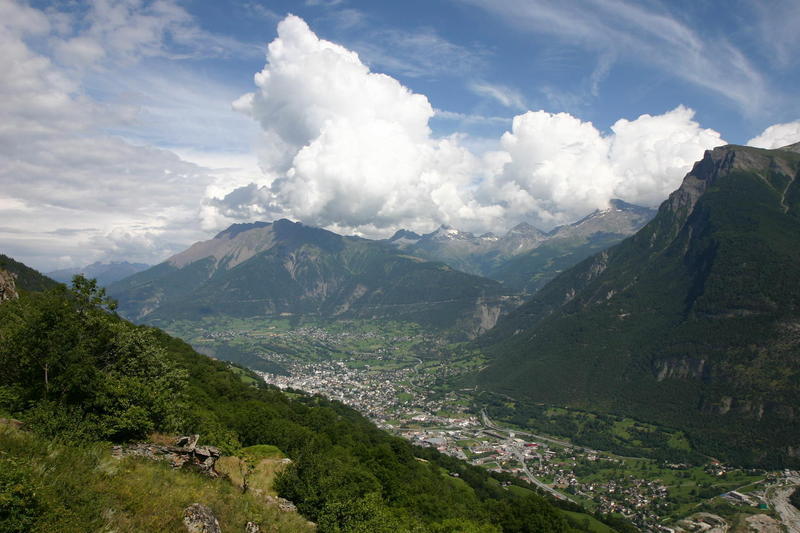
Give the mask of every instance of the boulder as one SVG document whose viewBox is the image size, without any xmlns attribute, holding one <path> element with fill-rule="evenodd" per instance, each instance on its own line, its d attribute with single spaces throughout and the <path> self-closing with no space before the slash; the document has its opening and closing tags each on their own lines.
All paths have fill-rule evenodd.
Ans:
<svg viewBox="0 0 800 533">
<path fill-rule="evenodd" d="M 221 533 L 221 529 L 218 521 L 209 507 L 195 502 L 184 510 L 184 515 L 183 522 L 186 528 L 189 533 Z"/>
</svg>

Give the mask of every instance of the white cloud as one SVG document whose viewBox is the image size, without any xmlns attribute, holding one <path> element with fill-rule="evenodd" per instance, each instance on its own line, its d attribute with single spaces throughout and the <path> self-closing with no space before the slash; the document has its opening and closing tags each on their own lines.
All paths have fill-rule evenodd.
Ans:
<svg viewBox="0 0 800 533">
<path fill-rule="evenodd" d="M 100 66 L 105 60 L 131 64 L 145 57 L 162 56 L 168 57 L 203 56 L 254 55 L 258 53 L 258 47 L 209 33 L 200 28 L 188 12 L 172 0 L 96 0 L 85 5 L 74 15 L 72 23 L 76 30 L 72 35 L 63 39 L 53 38 L 54 55 L 64 64 L 81 68 Z M 63 12 L 60 16 L 69 16 Z"/>
<path fill-rule="evenodd" d="M 746 145 L 761 148 L 772 149 L 781 148 L 788 145 L 800 142 L 800 120 L 792 122 L 772 125 L 764 130 L 760 135 L 749 140 Z"/>
<path fill-rule="evenodd" d="M 527 108 L 524 98 L 520 92 L 513 88 L 501 85 L 482 82 L 475 82 L 470 85 L 470 89 L 478 95 L 488 97 L 495 100 L 506 107 L 518 110 L 523 110 Z"/>
<path fill-rule="evenodd" d="M 644 115 L 633 121 L 619 120 L 612 128 L 612 134 L 604 135 L 591 124 L 565 113 L 528 112 L 514 118 L 511 130 L 502 137 L 500 149 L 478 156 L 465 147 L 471 143 L 462 136 L 434 139 L 427 124 L 435 113 L 424 95 L 414 94 L 391 77 L 371 72 L 352 51 L 318 38 L 300 18 L 291 15 L 279 24 L 277 37 L 269 46 L 266 67 L 254 77 L 259 90 L 239 98 L 234 106 L 260 122 L 264 137 L 261 161 L 265 176 L 226 192 L 219 189 L 205 207 L 205 215 L 213 221 L 289 216 L 311 224 L 354 231 L 368 235 L 384 234 L 401 226 L 425 231 L 442 222 L 473 231 L 502 230 L 524 219 L 546 226 L 569 222 L 617 197 L 635 203 L 656 204 L 678 186 L 682 177 L 707 148 L 724 143 L 716 132 L 703 129 L 693 120 L 693 111 L 682 107 L 658 116 Z"/>
<path fill-rule="evenodd" d="M 248 189 L 253 195 L 253 203 L 276 215 L 289 214 L 311 224 L 385 228 L 401 224 L 416 228 L 453 220 L 468 224 L 486 223 L 484 209 L 470 198 L 468 188 L 480 166 L 480 160 L 460 145 L 457 138 L 433 139 L 427 122 L 435 113 L 424 95 L 413 93 L 389 76 L 370 72 L 354 52 L 317 37 L 299 17 L 289 16 L 278 25 L 278 37 L 268 47 L 268 64 L 255 78 L 258 91 L 238 99 L 234 106 L 261 122 L 268 150 L 261 154 L 266 181 L 278 176 L 267 191 L 264 184 Z M 228 199 L 220 199 L 250 215 L 254 208 L 243 206 L 241 194 Z"/>
<path fill-rule="evenodd" d="M 681 184 L 681 179 L 705 150 L 725 143 L 715 131 L 701 128 L 693 119 L 693 112 L 683 106 L 669 112 L 658 116 L 643 115 L 632 121 L 621 119 L 613 125 L 611 134 L 605 136 L 591 124 L 566 113 L 551 114 L 543 111 L 529 112 L 515 117 L 511 131 L 503 135 L 502 145 L 509 158 L 501 172 L 483 185 L 481 193 L 487 200 L 505 206 L 508 219 L 534 219 L 545 227 L 572 221 L 594 209 L 606 207 L 609 199 L 619 198 L 638 205 L 656 205 Z"/>
<path fill-rule="evenodd" d="M 379 68 L 383 71 L 412 78 L 438 78 L 444 76 L 474 76 L 483 70 L 487 62 L 488 52 L 480 47 L 467 48 L 449 41 L 430 28 L 423 28 L 413 32 L 390 29 L 384 29 L 369 32 L 365 37 L 351 44 L 351 48 L 358 51 L 359 55 L 368 66 Z"/>
<path fill-rule="evenodd" d="M 111 101 L 99 102 L 84 91 L 84 69 L 66 69 L 29 45 L 27 39 L 37 39 L 38 49 L 43 45 L 40 37 L 72 31 L 63 13 L 39 11 L 14 2 L 2 1 L 0 5 L 0 100 L 0 187 L 3 197 L 0 212 L 0 242 L 4 251 L 45 270 L 69 260 L 80 266 L 97 259 L 132 258 L 151 262 L 163 259 L 166 250 L 176 251 L 204 234 L 198 227 L 198 210 L 207 188 L 216 178 L 212 171 L 181 159 L 170 151 L 133 143 L 106 133 L 107 129 L 124 127 L 135 117 L 130 106 Z M 46 41 L 62 52 L 62 46 L 72 46 L 73 59 L 82 45 L 74 33 L 66 41 L 54 36 Z M 158 39 L 142 29 L 142 40 L 144 49 L 160 49 Z M 170 1 L 149 4 L 154 16 L 163 13 L 169 20 Z M 92 9 L 99 11 L 121 5 L 131 7 L 131 2 L 113 3 L 97 1 Z M 135 57 L 138 52 L 129 47 L 118 53 Z M 117 54 L 114 44 L 104 47 L 104 54 Z M 97 54 L 85 52 L 86 61 L 97 61 Z"/>
</svg>

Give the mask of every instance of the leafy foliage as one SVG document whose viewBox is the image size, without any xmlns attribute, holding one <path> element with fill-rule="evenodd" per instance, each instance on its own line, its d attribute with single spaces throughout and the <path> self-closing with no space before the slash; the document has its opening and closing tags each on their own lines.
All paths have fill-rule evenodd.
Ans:
<svg viewBox="0 0 800 533">
<path fill-rule="evenodd" d="M 0 306 L 1 339 L 0 356 L 5 371 L 0 378 L 0 386 L 14 389 L 19 396 L 17 402 L 30 406 L 26 411 L 31 424 L 45 434 L 80 440 L 85 438 L 117 440 L 140 438 L 157 428 L 168 428 L 176 426 L 182 391 L 185 386 L 185 373 L 169 361 L 164 350 L 155 343 L 152 332 L 123 321 L 108 312 L 115 306 L 93 282 L 77 276 L 71 291 L 60 285 L 48 292 L 32 294 Z"/>
<path fill-rule="evenodd" d="M 35 484 L 29 467 L 13 459 L 0 458 L 0 531 L 11 533 L 24 533 L 30 531 L 43 513 L 43 506 L 37 495 L 37 488 Z"/>
</svg>

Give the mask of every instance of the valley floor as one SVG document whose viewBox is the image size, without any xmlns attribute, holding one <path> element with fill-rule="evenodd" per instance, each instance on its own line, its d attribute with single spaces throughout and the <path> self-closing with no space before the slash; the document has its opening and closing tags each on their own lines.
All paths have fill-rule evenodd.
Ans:
<svg viewBox="0 0 800 533">
<path fill-rule="evenodd" d="M 596 445 L 574 444 L 565 430 L 555 436 L 490 418 L 488 412 L 502 415 L 513 399 L 481 396 L 462 379 L 486 363 L 483 354 L 463 344 L 453 344 L 414 325 L 399 323 L 293 323 L 288 318 L 273 320 L 231 320 L 170 324 L 168 329 L 206 352 L 257 370 L 268 384 L 320 394 L 356 408 L 384 429 L 400 435 L 418 445 L 430 447 L 488 469 L 511 473 L 557 498 L 578 502 L 593 511 L 621 514 L 644 530 L 687 531 L 716 527 L 718 531 L 747 531 L 751 525 L 763 529 L 781 523 L 790 531 L 798 531 L 799 512 L 787 501 L 792 487 L 800 484 L 797 472 L 744 471 L 707 459 L 704 464 L 661 460 L 638 437 L 649 434 L 667 443 L 674 452 L 690 451 L 688 442 L 680 433 L 626 419 L 612 419 L 550 406 L 543 410 L 545 429 L 606 423 L 603 430 L 613 435 L 615 454 Z"/>
</svg>

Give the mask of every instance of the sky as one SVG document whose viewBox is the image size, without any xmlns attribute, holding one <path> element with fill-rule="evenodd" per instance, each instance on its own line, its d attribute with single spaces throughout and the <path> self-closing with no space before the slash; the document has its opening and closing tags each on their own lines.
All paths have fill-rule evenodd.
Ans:
<svg viewBox="0 0 800 533">
<path fill-rule="evenodd" d="M 236 222 L 286 218 L 344 233 L 383 239 L 402 227 L 424 233 L 444 224 L 468 231 L 502 233 L 523 220 L 545 230 L 574 221 L 617 198 L 652 207 L 663 201 L 705 150 L 728 143 L 774 148 L 800 141 L 800 55 L 800 1 L 773 1 L 473 0 L 377 1 L 371 0 L 95 0 L 47 1 L 0 0 L 0 251 L 43 271 L 116 259 L 154 264 Z"/>
</svg>

